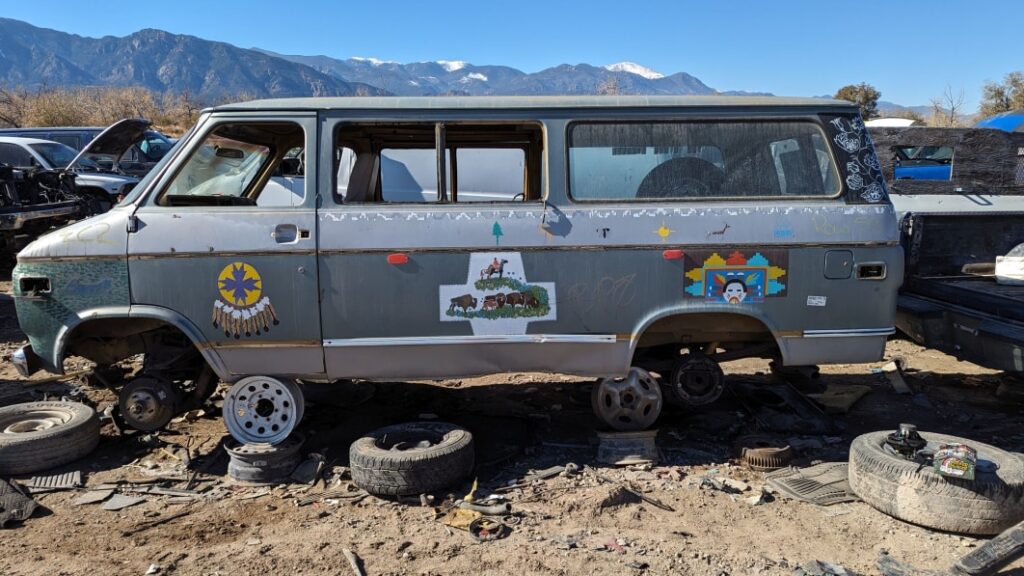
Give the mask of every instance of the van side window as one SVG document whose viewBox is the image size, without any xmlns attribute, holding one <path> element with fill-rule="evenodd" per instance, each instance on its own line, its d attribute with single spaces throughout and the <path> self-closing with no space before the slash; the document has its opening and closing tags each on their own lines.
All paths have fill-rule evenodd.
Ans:
<svg viewBox="0 0 1024 576">
<path fill-rule="evenodd" d="M 61 143 L 78 150 L 82 148 L 79 144 L 79 138 L 75 135 L 51 134 L 49 139 L 53 141 Z"/>
<path fill-rule="evenodd" d="M 806 197 L 837 196 L 841 190 L 838 173 L 821 128 L 812 122 L 784 121 L 696 121 L 692 122 L 634 123 L 575 123 L 569 129 L 569 170 L 570 194 L 577 201 L 593 201 L 775 197 Z"/>
<path fill-rule="evenodd" d="M 335 188 L 338 200 L 346 203 L 515 202 L 540 200 L 541 196 L 542 131 L 536 124 L 479 124 L 452 123 L 439 126 L 435 123 L 367 123 L 363 124 L 341 124 L 335 131 Z M 444 166 L 443 174 L 438 174 L 438 159 Z M 440 190 L 442 180 L 445 188 Z"/>
<path fill-rule="evenodd" d="M 297 124 L 281 122 L 219 124 L 205 136 L 201 146 L 196 147 L 186 162 L 163 191 L 157 203 L 164 206 L 225 205 L 238 206 L 284 207 L 301 205 L 305 194 L 305 175 L 296 174 L 305 142 L 304 130 Z"/>
</svg>

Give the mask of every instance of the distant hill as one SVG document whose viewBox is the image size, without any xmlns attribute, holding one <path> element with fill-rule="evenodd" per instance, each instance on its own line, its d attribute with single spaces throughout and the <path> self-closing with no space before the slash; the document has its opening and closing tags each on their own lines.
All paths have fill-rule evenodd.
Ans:
<svg viewBox="0 0 1024 576">
<path fill-rule="evenodd" d="M 932 114 L 932 106 L 928 105 L 912 106 L 903 106 L 892 102 L 879 100 L 878 105 L 879 115 L 883 117 L 901 117 L 909 113 L 913 113 L 925 118 Z"/>
<path fill-rule="evenodd" d="M 140 86 L 156 91 L 190 92 L 198 98 L 210 101 L 226 96 L 242 94 L 264 97 L 352 95 L 361 92 L 380 94 L 381 90 L 345 81 L 311 68 L 252 50 L 241 49 L 229 44 L 151 29 L 142 30 L 123 38 L 114 37 L 90 38 L 37 27 L 17 20 L 0 18 L 0 85 L 33 88 L 41 86 L 79 87 L 90 86 Z"/>
</svg>

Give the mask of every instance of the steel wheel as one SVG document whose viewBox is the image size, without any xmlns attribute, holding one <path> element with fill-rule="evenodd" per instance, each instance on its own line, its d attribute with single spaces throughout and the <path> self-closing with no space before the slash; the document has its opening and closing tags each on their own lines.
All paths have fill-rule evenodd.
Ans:
<svg viewBox="0 0 1024 576">
<path fill-rule="evenodd" d="M 72 419 L 73 413 L 57 408 L 46 408 L 32 410 L 10 415 L 0 416 L 0 434 L 5 435 L 25 434 L 33 432 L 44 431 L 64 425 Z"/>
<path fill-rule="evenodd" d="M 250 376 L 239 381 L 232 386 L 225 397 L 223 411 L 225 424 L 232 436 L 242 444 L 258 444 L 262 443 L 275 445 L 286 439 L 296 427 L 304 412 L 304 402 L 300 388 L 293 382 L 280 380 L 265 376 Z"/>
<path fill-rule="evenodd" d="M 652 425 L 660 415 L 663 401 L 662 391 L 657 381 L 645 370 L 633 366 L 625 378 L 606 378 L 601 380 L 594 386 L 592 394 L 592 406 L 595 413 L 605 424 L 617 430 L 642 430 Z"/>
</svg>

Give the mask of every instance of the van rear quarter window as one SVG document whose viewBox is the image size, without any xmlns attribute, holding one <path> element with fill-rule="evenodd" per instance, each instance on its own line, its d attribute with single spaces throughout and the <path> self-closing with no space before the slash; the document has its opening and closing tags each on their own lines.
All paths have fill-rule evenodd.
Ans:
<svg viewBox="0 0 1024 576">
<path fill-rule="evenodd" d="M 822 129 L 812 122 L 790 121 L 691 121 L 687 122 L 664 122 L 578 123 L 571 125 L 569 135 L 569 174 L 570 194 L 575 201 L 591 201 L 790 197 L 834 197 L 842 190 L 837 168 Z"/>
</svg>

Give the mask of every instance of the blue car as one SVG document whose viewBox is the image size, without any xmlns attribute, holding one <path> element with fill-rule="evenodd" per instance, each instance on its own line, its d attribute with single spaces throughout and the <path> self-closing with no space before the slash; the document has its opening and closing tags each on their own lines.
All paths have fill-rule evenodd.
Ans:
<svg viewBox="0 0 1024 576">
<path fill-rule="evenodd" d="M 898 146 L 893 148 L 894 154 L 894 170 L 896 179 L 931 180 L 950 180 L 953 156 L 953 148 L 948 146 Z"/>
<path fill-rule="evenodd" d="M 976 127 L 997 129 L 1009 132 L 1024 132 L 1024 110 L 1014 110 L 995 115 L 980 121 L 976 125 Z"/>
</svg>

